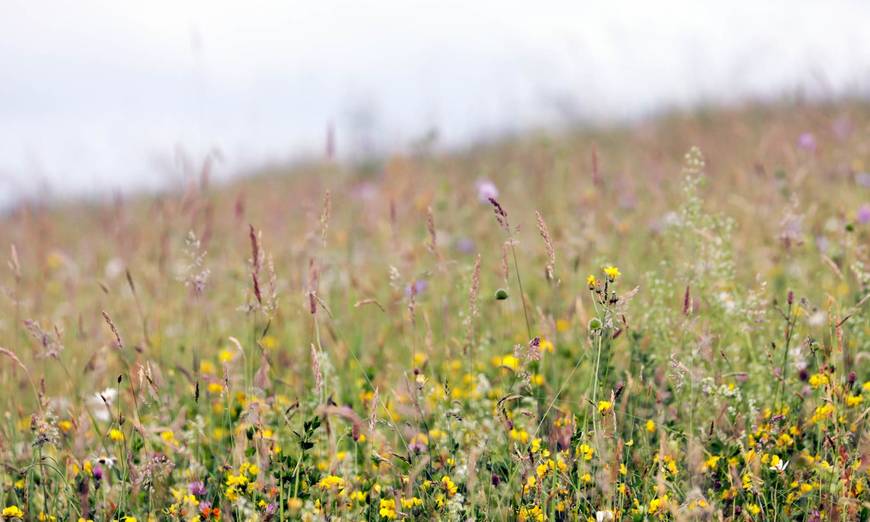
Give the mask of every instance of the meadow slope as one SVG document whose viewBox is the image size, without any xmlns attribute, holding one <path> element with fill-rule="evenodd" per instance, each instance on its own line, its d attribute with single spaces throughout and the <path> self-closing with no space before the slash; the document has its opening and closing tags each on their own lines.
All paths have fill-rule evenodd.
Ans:
<svg viewBox="0 0 870 522">
<path fill-rule="evenodd" d="M 795 103 L 665 116 L 629 127 L 527 135 L 446 155 L 419 150 L 356 168 L 329 163 L 280 169 L 217 187 L 198 174 L 184 191 L 105 204 L 21 205 L 0 220 L 2 254 L 0 317 L 0 506 L 4 520 L 524 520 L 867 520 L 870 515 L 870 437 L 867 420 L 870 395 L 870 105 L 845 102 L 823 105 Z"/>
</svg>

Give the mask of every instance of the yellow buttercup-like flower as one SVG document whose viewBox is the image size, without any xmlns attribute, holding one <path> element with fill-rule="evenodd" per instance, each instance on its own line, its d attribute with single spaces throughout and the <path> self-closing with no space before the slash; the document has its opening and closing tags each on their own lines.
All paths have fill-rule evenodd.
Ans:
<svg viewBox="0 0 870 522">
<path fill-rule="evenodd" d="M 343 478 L 333 475 L 328 475 L 330 476 L 323 477 L 318 484 L 318 487 L 324 490 L 334 490 L 343 489 L 345 482 Z"/>
<path fill-rule="evenodd" d="M 859 395 L 850 395 L 846 397 L 846 403 L 847 407 L 854 407 L 860 405 L 863 401 L 863 397 Z"/>
<path fill-rule="evenodd" d="M 603 270 L 604 273 L 611 282 L 615 280 L 622 274 L 616 266 L 610 265 L 611 266 L 606 266 Z"/>
<path fill-rule="evenodd" d="M 820 373 L 810 376 L 809 381 L 810 386 L 814 389 L 818 389 L 819 387 L 826 386 L 830 383 L 829 379 L 827 375 Z"/>
<path fill-rule="evenodd" d="M 379 505 L 379 513 L 381 517 L 387 519 L 391 520 L 397 518 L 396 503 L 395 499 L 381 499 Z"/>
<path fill-rule="evenodd" d="M 8 506 L 2 510 L 2 516 L 5 518 L 23 518 L 24 514 L 22 510 L 18 506 L 12 505 Z"/>
</svg>

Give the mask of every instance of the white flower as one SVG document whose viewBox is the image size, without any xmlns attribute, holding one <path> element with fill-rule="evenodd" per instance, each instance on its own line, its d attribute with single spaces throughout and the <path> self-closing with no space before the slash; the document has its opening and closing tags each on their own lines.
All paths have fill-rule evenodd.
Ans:
<svg viewBox="0 0 870 522">
<path fill-rule="evenodd" d="M 115 463 L 115 458 L 107 456 L 101 456 L 94 459 L 93 460 L 98 463 L 110 469 L 114 467 Z"/>
<path fill-rule="evenodd" d="M 613 521 L 614 519 L 614 515 L 612 511 L 608 510 L 602 511 L 596 511 L 596 522 L 600 522 Z"/>
<path fill-rule="evenodd" d="M 826 314 L 821 311 L 817 311 L 810 316 L 807 321 L 810 326 L 816 327 L 821 326 L 825 323 L 826 319 Z"/>
<path fill-rule="evenodd" d="M 770 465 L 770 469 L 774 471 L 781 472 L 785 471 L 789 463 L 789 461 L 785 461 L 780 459 L 777 459 L 775 463 L 776 464 Z"/>
<path fill-rule="evenodd" d="M 117 396 L 117 390 L 114 388 L 106 388 L 106 389 L 91 396 L 87 399 L 87 404 L 93 412 L 95 418 L 101 421 L 108 421 L 110 418 L 109 408 L 111 408 L 114 401 Z"/>
</svg>

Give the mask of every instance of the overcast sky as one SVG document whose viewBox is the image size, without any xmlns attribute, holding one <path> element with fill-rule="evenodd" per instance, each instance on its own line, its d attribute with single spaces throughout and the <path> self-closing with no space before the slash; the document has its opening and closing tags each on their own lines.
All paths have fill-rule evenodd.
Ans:
<svg viewBox="0 0 870 522">
<path fill-rule="evenodd" d="M 400 149 L 432 127 L 438 127 L 443 144 L 454 145 L 503 131 L 564 122 L 567 118 L 625 119 L 667 107 L 803 91 L 826 96 L 848 92 L 870 94 L 870 4 L 858 1 L 779 1 L 735 0 L 717 3 L 688 0 L 602 2 L 346 1 L 80 1 L 3 0 L 0 10 L 0 203 L 47 188 L 58 196 L 162 187 L 181 175 L 173 160 L 180 152 L 198 162 L 209 150 L 220 149 L 224 159 L 216 174 L 225 176 L 269 162 L 322 153 L 327 126 L 334 121 L 339 154 L 353 153 L 355 128 L 367 113 L 379 147 Z"/>
</svg>

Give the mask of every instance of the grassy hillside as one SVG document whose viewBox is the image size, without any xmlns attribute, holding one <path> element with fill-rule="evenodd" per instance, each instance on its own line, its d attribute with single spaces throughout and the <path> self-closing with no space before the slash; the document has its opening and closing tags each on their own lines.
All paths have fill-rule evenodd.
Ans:
<svg viewBox="0 0 870 522">
<path fill-rule="evenodd" d="M 868 408 L 870 395 L 870 105 L 846 102 L 830 105 L 780 105 L 667 116 L 626 128 L 531 135 L 448 155 L 425 153 L 392 157 L 364 170 L 327 164 L 272 171 L 218 188 L 202 177 L 184 192 L 119 201 L 111 205 L 21 206 L 0 221 L 0 243 L 9 262 L 0 276 L 4 297 L 0 305 L 0 502 L 4 518 L 75 520 L 467 520 L 864 520 L 870 517 Z"/>
</svg>

